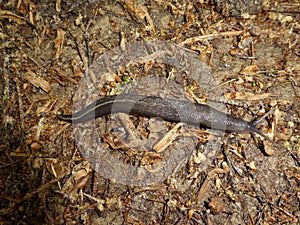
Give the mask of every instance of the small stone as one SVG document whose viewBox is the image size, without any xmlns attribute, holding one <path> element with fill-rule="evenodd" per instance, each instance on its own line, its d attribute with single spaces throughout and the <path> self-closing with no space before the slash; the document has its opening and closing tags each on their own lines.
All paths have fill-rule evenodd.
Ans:
<svg viewBox="0 0 300 225">
<path fill-rule="evenodd" d="M 264 150 L 265 152 L 268 156 L 272 156 L 274 153 L 274 151 L 272 143 L 268 140 L 264 140 L 263 142 L 264 146 Z"/>
</svg>

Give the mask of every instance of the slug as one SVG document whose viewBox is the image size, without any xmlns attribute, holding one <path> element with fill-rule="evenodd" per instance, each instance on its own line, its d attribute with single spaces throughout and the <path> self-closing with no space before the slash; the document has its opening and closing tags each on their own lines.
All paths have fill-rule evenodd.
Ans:
<svg viewBox="0 0 300 225">
<path fill-rule="evenodd" d="M 167 99 L 154 96 L 147 96 L 127 94 L 123 94 L 119 95 L 115 95 L 102 98 L 98 100 L 77 112 L 67 115 L 60 113 L 58 116 L 61 120 L 76 124 L 84 122 L 103 116 L 120 112 L 135 115 L 149 117 L 159 117 L 166 121 L 177 122 L 183 122 L 187 124 L 197 126 L 197 127 L 202 126 L 227 132 L 233 132 L 242 133 L 253 132 L 258 134 L 265 138 L 267 137 L 260 131 L 256 127 L 260 122 L 270 114 L 271 110 L 257 120 L 252 122 L 248 122 L 236 117 L 219 111 L 207 105 L 172 99 Z"/>
</svg>

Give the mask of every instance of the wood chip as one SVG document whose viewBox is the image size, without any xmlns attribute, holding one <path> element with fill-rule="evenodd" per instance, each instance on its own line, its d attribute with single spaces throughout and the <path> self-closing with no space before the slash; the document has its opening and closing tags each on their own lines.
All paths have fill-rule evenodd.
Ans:
<svg viewBox="0 0 300 225">
<path fill-rule="evenodd" d="M 19 16 L 15 14 L 10 11 L 6 10 L 0 10 L 0 18 L 7 18 L 12 20 L 18 23 L 19 24 L 23 24 L 27 22 L 27 20 L 23 17 Z"/>
<path fill-rule="evenodd" d="M 48 82 L 42 78 L 38 76 L 33 72 L 32 71 L 28 71 L 23 77 L 29 82 L 33 85 L 38 88 L 40 88 L 46 92 L 47 92 L 47 93 L 51 91 L 51 88 L 49 82 Z"/>
<path fill-rule="evenodd" d="M 171 145 L 171 143 L 175 140 L 178 135 L 178 129 L 185 123 L 179 123 L 171 129 L 161 140 L 154 145 L 153 150 L 157 151 L 155 152 L 160 152 L 164 151 L 167 147 Z"/>
<path fill-rule="evenodd" d="M 63 51 L 64 39 L 65 35 L 65 31 L 63 29 L 59 28 L 58 30 L 57 28 L 57 36 L 55 42 L 57 49 L 55 58 L 58 59 L 60 55 L 61 55 Z"/>
</svg>

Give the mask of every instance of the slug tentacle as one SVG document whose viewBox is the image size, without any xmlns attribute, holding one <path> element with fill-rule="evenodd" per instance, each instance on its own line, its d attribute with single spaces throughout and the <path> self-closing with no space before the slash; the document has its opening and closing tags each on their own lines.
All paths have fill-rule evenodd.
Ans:
<svg viewBox="0 0 300 225">
<path fill-rule="evenodd" d="M 254 126 L 256 126 L 264 119 L 271 113 L 274 111 L 274 108 L 271 108 L 270 110 L 261 117 L 257 119 L 252 122 L 251 121 L 252 126 L 256 127 Z"/>
<path fill-rule="evenodd" d="M 247 129 L 248 132 L 253 132 L 258 134 L 266 139 L 268 139 L 268 137 L 255 127 L 260 123 L 261 123 L 263 119 L 265 119 L 268 115 L 274 111 L 274 108 L 271 109 L 261 117 L 255 120 L 254 121 L 249 123 Z"/>
</svg>

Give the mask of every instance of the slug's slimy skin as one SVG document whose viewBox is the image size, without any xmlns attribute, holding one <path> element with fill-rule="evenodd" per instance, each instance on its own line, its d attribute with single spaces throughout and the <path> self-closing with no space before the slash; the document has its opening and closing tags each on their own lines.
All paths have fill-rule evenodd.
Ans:
<svg viewBox="0 0 300 225">
<path fill-rule="evenodd" d="M 200 126 L 206 126 L 204 127 L 230 132 L 236 132 L 241 133 L 254 132 L 264 137 L 266 136 L 256 128 L 256 125 L 262 121 L 271 111 L 267 113 L 261 118 L 253 122 L 248 122 L 234 116 L 219 111 L 207 105 L 194 103 L 186 101 L 182 101 L 171 99 L 164 99 L 159 97 L 125 94 L 117 95 L 105 97 L 100 99 L 77 112 L 69 115 L 62 114 L 58 115 L 59 119 L 72 123 L 81 123 L 103 116 L 119 112 L 141 116 L 150 117 L 159 117 L 166 121 L 177 122 L 182 122 L 199 127 Z"/>
</svg>

